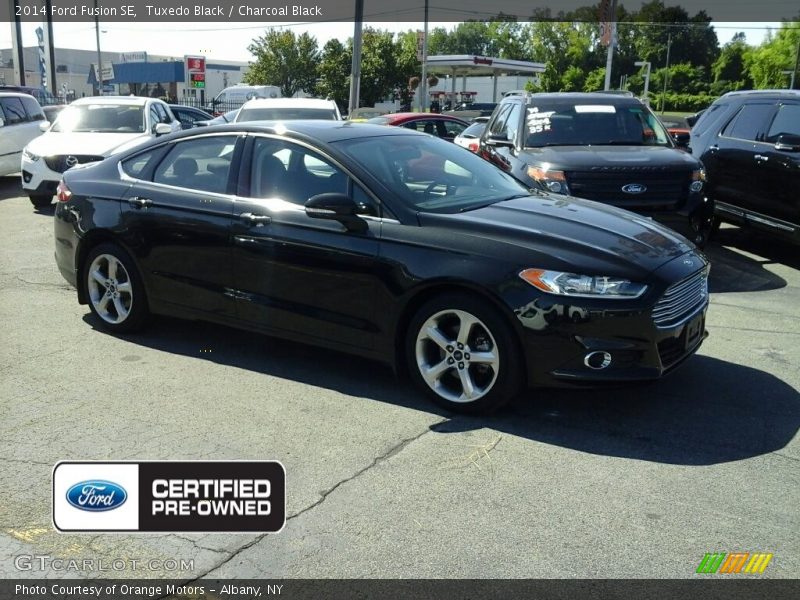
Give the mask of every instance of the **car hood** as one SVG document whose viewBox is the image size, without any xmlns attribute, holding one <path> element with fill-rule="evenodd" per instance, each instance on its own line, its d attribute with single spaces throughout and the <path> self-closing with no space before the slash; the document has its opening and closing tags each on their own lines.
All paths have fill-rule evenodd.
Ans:
<svg viewBox="0 0 800 600">
<path fill-rule="evenodd" d="M 64 155 L 64 154 L 109 156 L 119 147 L 125 144 L 127 148 L 138 140 L 142 142 L 149 140 L 151 136 L 147 133 L 97 133 L 85 132 L 73 133 L 48 131 L 31 142 L 27 148 L 31 153 L 41 156 Z"/>
<path fill-rule="evenodd" d="M 552 168 L 565 171 L 580 170 L 595 171 L 604 169 L 625 170 L 638 170 L 644 168 L 655 168 L 662 170 L 686 171 L 700 168 L 697 159 L 675 148 L 660 146 L 552 146 L 539 148 L 527 148 L 523 150 L 524 160 L 530 157 L 530 161 L 537 164 L 550 163 Z"/>
<path fill-rule="evenodd" d="M 420 213 L 420 224 L 445 227 L 458 238 L 466 236 L 484 238 L 476 243 L 488 253 L 498 254 L 505 259 L 524 261 L 527 266 L 580 272 L 586 274 L 643 278 L 664 264 L 694 249 L 693 245 L 679 234 L 649 219 L 627 211 L 587 200 L 563 196 L 546 195 L 519 198 L 458 214 Z"/>
</svg>

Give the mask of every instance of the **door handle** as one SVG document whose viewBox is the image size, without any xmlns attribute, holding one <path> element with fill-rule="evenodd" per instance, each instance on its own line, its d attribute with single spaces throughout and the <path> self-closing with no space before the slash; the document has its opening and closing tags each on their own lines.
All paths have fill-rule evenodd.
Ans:
<svg viewBox="0 0 800 600">
<path fill-rule="evenodd" d="M 719 150 L 719 147 L 716 143 L 708 148 L 708 151 L 713 152 L 715 152 Z"/>
<path fill-rule="evenodd" d="M 138 197 L 132 197 L 128 199 L 128 203 L 133 206 L 137 208 L 145 208 L 153 204 L 152 200 L 146 198 Z"/>
<path fill-rule="evenodd" d="M 246 221 L 251 224 L 258 226 L 271 223 L 271 217 L 264 215 L 257 215 L 251 212 L 247 212 L 239 215 L 240 218 Z"/>
<path fill-rule="evenodd" d="M 769 160 L 769 158 L 770 157 L 758 154 L 757 154 L 753 156 L 755 160 L 761 162 L 765 162 Z"/>
</svg>

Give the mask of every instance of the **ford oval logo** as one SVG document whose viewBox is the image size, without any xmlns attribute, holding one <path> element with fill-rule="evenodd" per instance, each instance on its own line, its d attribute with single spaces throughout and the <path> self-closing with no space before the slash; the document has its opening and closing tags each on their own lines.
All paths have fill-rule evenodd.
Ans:
<svg viewBox="0 0 800 600">
<path fill-rule="evenodd" d="M 127 498 L 127 493 L 123 487 L 110 481 L 100 480 L 91 480 L 78 483 L 69 488 L 66 495 L 67 501 L 76 508 L 87 511 L 96 512 L 113 510 L 124 504 Z"/>
<path fill-rule="evenodd" d="M 639 194 L 644 193 L 648 188 L 644 185 L 636 183 L 631 183 L 626 185 L 622 186 L 622 191 L 629 194 Z"/>
</svg>

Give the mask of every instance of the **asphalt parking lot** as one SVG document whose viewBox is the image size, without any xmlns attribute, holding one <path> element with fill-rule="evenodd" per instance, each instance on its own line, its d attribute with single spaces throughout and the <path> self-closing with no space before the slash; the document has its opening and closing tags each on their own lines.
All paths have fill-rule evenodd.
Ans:
<svg viewBox="0 0 800 600">
<path fill-rule="evenodd" d="M 737 228 L 725 228 L 707 251 L 712 261 L 709 336 L 698 355 L 664 381 L 643 387 L 600 391 L 531 390 L 497 416 L 477 418 L 443 414 L 380 364 L 216 326 L 157 318 L 143 335 L 115 336 L 102 332 L 58 272 L 53 259 L 52 209 L 35 212 L 14 178 L 0 178 L 0 490 L 0 577 L 237 577 L 690 578 L 706 552 L 771 552 L 775 556 L 762 577 L 795 578 L 800 568 L 800 440 L 800 252 Z M 62 535 L 52 529 L 50 476 L 54 462 L 69 459 L 279 459 L 287 469 L 288 519 L 285 529 L 276 535 Z M 20 571 L 15 564 L 19 555 L 85 559 L 192 559 L 194 569 L 77 573 L 51 569 Z"/>
</svg>

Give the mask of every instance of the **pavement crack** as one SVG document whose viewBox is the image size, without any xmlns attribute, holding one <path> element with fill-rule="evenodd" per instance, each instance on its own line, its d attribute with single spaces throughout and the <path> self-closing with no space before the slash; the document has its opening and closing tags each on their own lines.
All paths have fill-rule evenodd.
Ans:
<svg viewBox="0 0 800 600">
<path fill-rule="evenodd" d="M 228 551 L 212 548 L 207 547 L 200 544 L 195 540 L 189 537 L 184 536 L 176 534 L 173 534 L 172 537 L 189 542 L 191 544 L 195 547 L 201 550 L 205 550 L 211 552 L 223 554 L 227 554 Z"/>
<path fill-rule="evenodd" d="M 300 511 L 286 517 L 286 522 L 290 521 L 323 504 L 330 495 L 342 486 L 357 479 L 381 463 L 395 456 L 411 444 L 432 431 L 437 426 L 451 419 L 445 418 L 427 427 L 421 432 L 411 437 L 402 439 L 382 454 L 374 458 L 369 464 L 350 476 L 339 481 L 321 494 L 319 499 Z M 190 581 L 192 583 L 201 580 L 228 563 L 243 552 L 265 539 L 270 534 L 264 533 L 234 551 L 226 558 Z"/>
<path fill-rule="evenodd" d="M 15 276 L 15 279 L 25 284 L 30 285 L 42 287 L 47 287 L 57 289 L 70 290 L 74 289 L 67 283 L 63 283 L 41 282 L 30 281 L 18 276 Z"/>
<path fill-rule="evenodd" d="M 54 463 L 50 462 L 44 462 L 31 460 L 10 458 L 6 457 L 0 457 L 0 462 L 14 463 L 19 464 L 26 464 L 41 465 L 50 467 L 54 467 Z"/>
<path fill-rule="evenodd" d="M 790 456 L 781 452 L 774 452 L 772 453 L 785 459 L 786 459 L 797 462 L 800 462 L 800 458 L 792 456 Z"/>
<path fill-rule="evenodd" d="M 731 326 L 720 325 L 709 323 L 708 327 L 712 329 L 724 329 L 748 332 L 765 333 L 771 334 L 788 335 L 800 335 L 800 332 L 777 331 L 775 330 L 766 330 L 754 328 L 746 328 Z"/>
</svg>

